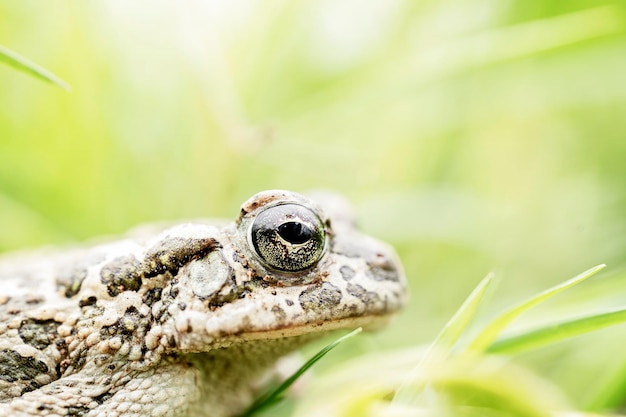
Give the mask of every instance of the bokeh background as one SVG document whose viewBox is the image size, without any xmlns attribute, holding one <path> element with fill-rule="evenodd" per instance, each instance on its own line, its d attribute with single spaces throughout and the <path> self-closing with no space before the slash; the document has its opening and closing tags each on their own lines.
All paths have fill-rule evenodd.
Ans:
<svg viewBox="0 0 626 417">
<path fill-rule="evenodd" d="M 0 251 L 78 242 L 93 236 L 118 234 L 139 223 L 168 219 L 235 216 L 240 203 L 255 192 L 271 188 L 336 190 L 352 201 L 362 229 L 397 247 L 411 282 L 411 303 L 386 332 L 362 340 L 352 351 L 413 345 L 430 341 L 479 280 L 492 270 L 500 279 L 484 317 L 601 262 L 609 264 L 607 272 L 525 317 L 520 327 L 586 310 L 626 304 L 626 221 L 626 5 L 623 1 L 491 0 L 451 0 L 191 1 L 54 0 L 46 2 L 0 0 L 0 44 L 31 58 L 71 84 L 71 93 L 0 65 Z M 579 338 L 518 358 L 563 388 L 581 407 L 598 409 L 624 401 L 626 327 L 621 326 Z"/>
</svg>

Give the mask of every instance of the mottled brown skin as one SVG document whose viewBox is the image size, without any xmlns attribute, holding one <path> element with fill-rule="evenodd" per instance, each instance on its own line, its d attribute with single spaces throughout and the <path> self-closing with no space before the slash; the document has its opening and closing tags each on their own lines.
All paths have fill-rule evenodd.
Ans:
<svg viewBox="0 0 626 417">
<path fill-rule="evenodd" d="M 175 226 L 153 236 L 123 240 L 98 246 L 52 253 L 8 254 L 0 262 L 0 416 L 230 416 L 239 414 L 253 401 L 257 379 L 280 358 L 305 342 L 329 330 L 375 324 L 401 308 L 406 298 L 405 279 L 393 251 L 382 243 L 358 233 L 342 212 L 325 211 L 304 196 L 285 191 L 269 191 L 257 194 L 244 203 L 235 224 L 216 227 L 212 223 L 198 222 Z M 258 214 L 281 205 L 281 222 L 296 223 L 275 234 L 278 244 L 270 249 L 284 258 L 279 265 L 268 264 L 253 246 L 251 236 Z M 311 229 L 322 234 L 323 248 L 311 250 L 312 242 L 300 245 Z M 313 216 L 290 215 L 288 203 Z M 314 265 L 297 270 L 301 258 Z M 287 264 L 290 271 L 280 269 Z"/>
</svg>

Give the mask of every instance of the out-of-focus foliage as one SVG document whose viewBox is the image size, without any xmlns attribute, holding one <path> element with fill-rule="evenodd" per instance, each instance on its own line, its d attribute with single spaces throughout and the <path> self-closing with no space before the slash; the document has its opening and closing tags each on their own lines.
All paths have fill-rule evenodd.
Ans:
<svg viewBox="0 0 626 417">
<path fill-rule="evenodd" d="M 389 347 L 430 341 L 482 276 L 493 269 L 501 283 L 488 304 L 497 311 L 590 266 L 607 262 L 609 273 L 551 301 L 517 324 L 527 326 L 569 315 L 583 308 L 600 310 L 625 304 L 626 200 L 626 4 L 620 1 L 494 0 L 441 0 L 203 1 L 167 2 L 163 1 L 73 0 L 41 2 L 0 0 L 0 43 L 46 67 L 72 85 L 72 93 L 39 82 L 6 66 L 0 66 L 0 251 L 71 242 L 102 234 L 117 234 L 142 221 L 206 216 L 234 217 L 240 202 L 262 188 L 335 189 L 353 201 L 362 228 L 398 247 L 411 284 L 412 302 L 389 330 L 367 341 Z M 621 347 L 626 338 L 623 325 L 536 351 L 517 359 L 556 383 L 580 407 L 599 409 L 626 403 L 626 362 Z"/>
<path fill-rule="evenodd" d="M 0 63 L 3 63 L 25 73 L 29 74 L 34 77 L 44 81 L 49 82 L 67 90 L 70 89 L 69 85 L 57 77 L 53 74 L 24 57 L 9 49 L 5 48 L 0 45 Z"/>
<path fill-rule="evenodd" d="M 485 417 L 553 417 L 571 411 L 571 407 L 556 387 L 502 358 L 488 354 L 487 350 L 502 353 L 513 350 L 522 351 L 529 348 L 527 341 L 533 339 L 537 346 L 567 335 L 560 331 L 562 325 L 548 325 L 540 331 L 533 331 L 494 345 L 492 343 L 514 318 L 566 290 L 585 281 L 604 267 L 598 266 L 554 287 L 543 291 L 503 313 L 484 326 L 472 340 L 461 341 L 479 306 L 488 287 L 493 281 L 491 276 L 485 277 L 427 348 L 420 347 L 365 356 L 341 365 L 333 372 L 318 379 L 311 389 L 310 400 L 304 400 L 294 413 L 297 417 L 318 415 L 341 416 L 381 416 Z M 604 326 L 607 314 L 598 315 L 590 314 L 569 322 L 567 327 L 575 332 L 568 335 L 581 334 Z M 625 318 L 622 310 L 619 314 L 607 313 L 617 319 L 612 323 L 623 323 Z"/>
</svg>

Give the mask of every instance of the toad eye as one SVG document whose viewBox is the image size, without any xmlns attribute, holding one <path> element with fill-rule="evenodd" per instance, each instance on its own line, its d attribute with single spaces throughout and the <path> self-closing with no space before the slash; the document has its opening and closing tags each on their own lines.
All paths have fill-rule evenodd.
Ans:
<svg viewBox="0 0 626 417">
<path fill-rule="evenodd" d="M 305 243 L 310 240 L 313 236 L 313 231 L 305 224 L 298 222 L 286 222 L 277 227 L 278 235 L 286 241 L 293 244 L 301 244 Z"/>
<path fill-rule="evenodd" d="M 311 267 L 318 262 L 324 253 L 326 236 L 324 226 L 320 218 L 311 210 L 298 204 L 283 204 L 268 207 L 258 215 L 252 224 L 249 231 L 249 239 L 256 253 L 266 265 L 273 269 L 284 271 L 295 272 L 301 271 Z"/>
</svg>

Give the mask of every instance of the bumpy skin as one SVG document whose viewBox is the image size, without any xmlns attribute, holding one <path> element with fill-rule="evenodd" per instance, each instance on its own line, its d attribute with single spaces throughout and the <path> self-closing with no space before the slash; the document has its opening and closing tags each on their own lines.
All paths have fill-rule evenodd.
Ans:
<svg viewBox="0 0 626 417">
<path fill-rule="evenodd" d="M 330 218 L 314 202 L 288 191 L 265 191 L 245 202 L 235 223 L 222 226 L 199 222 L 174 226 L 153 237 L 128 239 L 89 248 L 45 254 L 7 255 L 0 262 L 0 416 L 228 416 L 240 414 L 254 399 L 256 379 L 283 355 L 328 330 L 374 324 L 399 309 L 406 299 L 405 279 L 393 251 L 384 244 L 357 232 L 341 210 Z M 324 255 L 303 271 L 281 271 L 267 265 L 252 244 L 249 231 L 256 217 L 269 207 L 290 203 L 309 208 L 323 223 Z"/>
</svg>

